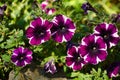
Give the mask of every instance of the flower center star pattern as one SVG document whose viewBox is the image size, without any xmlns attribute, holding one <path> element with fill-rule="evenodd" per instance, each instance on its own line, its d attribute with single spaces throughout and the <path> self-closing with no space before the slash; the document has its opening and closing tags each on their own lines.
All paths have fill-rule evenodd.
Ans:
<svg viewBox="0 0 120 80">
<path fill-rule="evenodd" d="M 29 40 L 29 43 L 32 45 L 38 45 L 43 43 L 49 40 L 51 35 L 50 27 L 51 28 L 52 27 L 52 23 L 46 20 L 43 20 L 43 19 L 39 17 L 40 18 L 37 18 L 31 22 L 29 27 L 28 27 L 26 31 L 26 35 Z"/>
<path fill-rule="evenodd" d="M 100 62 L 105 60 L 107 56 L 107 46 L 102 37 L 94 35 L 95 34 L 91 34 L 86 36 L 82 39 L 82 40 L 79 50 L 78 50 L 80 54 L 84 59 L 85 61 L 91 64 L 94 64 L 95 65 L 99 63 Z"/>
<path fill-rule="evenodd" d="M 22 67 L 26 66 L 26 65 L 31 63 L 32 59 L 32 51 L 26 48 L 21 47 L 17 47 L 19 48 L 14 49 L 13 53 L 11 57 L 11 61 L 17 66 Z"/>
<path fill-rule="evenodd" d="M 75 32 L 76 28 L 76 27 L 72 21 L 72 20 L 63 15 L 58 15 L 54 17 L 52 21 L 53 25 L 53 27 L 51 29 L 52 38 L 57 42 L 62 43 L 62 42 L 66 42 L 71 40 Z"/>
<path fill-rule="evenodd" d="M 67 66 L 72 68 L 74 71 L 77 70 L 81 70 L 82 68 L 86 63 L 83 58 L 82 58 L 78 52 L 78 47 L 74 46 L 73 46 L 69 48 L 67 52 L 66 63 Z"/>
<path fill-rule="evenodd" d="M 113 24 L 101 23 L 102 24 L 98 24 L 94 29 L 94 34 L 98 36 L 101 36 L 106 43 L 108 48 L 112 48 L 110 47 L 117 45 L 120 40 L 119 38 L 118 31 L 117 27 Z"/>
</svg>

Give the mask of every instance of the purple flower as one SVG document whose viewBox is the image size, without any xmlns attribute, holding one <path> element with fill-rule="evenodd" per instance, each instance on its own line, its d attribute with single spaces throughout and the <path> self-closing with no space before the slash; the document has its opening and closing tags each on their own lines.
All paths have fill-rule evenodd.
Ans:
<svg viewBox="0 0 120 80">
<path fill-rule="evenodd" d="M 32 45 L 38 45 L 47 41 L 50 39 L 51 33 L 50 28 L 52 27 L 52 23 L 46 20 L 44 20 L 41 18 L 37 18 L 31 22 L 29 27 L 28 27 L 26 31 L 26 35 L 29 40 L 29 43 Z"/>
<path fill-rule="evenodd" d="M 66 50 L 67 50 L 73 46 L 79 46 L 79 44 L 71 42 L 72 41 L 68 41 L 66 44 Z"/>
<path fill-rule="evenodd" d="M 106 43 L 108 48 L 112 48 L 111 47 L 116 45 L 117 43 L 118 45 L 119 39 L 118 30 L 116 26 L 114 24 L 100 23 L 102 24 L 98 24 L 95 28 L 94 30 L 94 34 L 98 35 L 96 36 L 101 36 L 104 40 Z"/>
<path fill-rule="evenodd" d="M 0 18 L 3 19 L 4 13 L 5 9 L 6 10 L 7 7 L 4 3 L 4 5 L 0 7 Z"/>
<path fill-rule="evenodd" d="M 50 2 L 49 4 L 49 0 L 45 0 L 47 1 L 43 1 L 40 5 L 41 8 L 43 12 L 44 12 L 49 15 L 52 15 L 56 10 L 53 8 L 49 8 Z"/>
<path fill-rule="evenodd" d="M 19 48 L 14 49 L 13 53 L 11 57 L 11 61 L 17 66 L 22 67 L 26 66 L 26 65 L 31 63 L 32 59 L 32 51 L 26 48 L 21 47 L 17 47 Z"/>
<path fill-rule="evenodd" d="M 67 66 L 72 68 L 74 70 L 81 70 L 82 68 L 86 63 L 83 58 L 82 58 L 78 52 L 78 47 L 74 46 L 73 46 L 69 48 L 67 52 L 66 63 Z"/>
<path fill-rule="evenodd" d="M 44 12 L 48 4 L 48 1 L 43 1 L 40 5 L 41 8 Z"/>
<path fill-rule="evenodd" d="M 55 41 L 60 43 L 70 41 L 73 36 L 75 32 L 76 28 L 72 20 L 63 15 L 57 15 L 57 17 L 56 15 L 52 21 L 53 23 L 53 27 L 51 29 L 52 37 Z"/>
<path fill-rule="evenodd" d="M 47 62 L 44 67 L 45 72 L 48 72 L 46 73 L 50 72 L 51 74 L 55 74 L 53 73 L 57 72 L 56 67 L 53 60 L 52 60 L 48 62 Z"/>
<path fill-rule="evenodd" d="M 110 67 L 107 69 L 107 73 L 110 78 L 115 77 L 117 77 L 120 72 L 120 62 L 116 62 L 112 63 Z"/>
<path fill-rule="evenodd" d="M 89 2 L 85 2 L 87 3 L 83 3 L 81 7 L 84 11 L 84 14 L 88 14 L 88 10 L 92 11 L 96 13 L 98 13 L 92 6 Z"/>
<path fill-rule="evenodd" d="M 85 61 L 89 62 L 88 63 L 96 65 L 97 64 L 100 62 L 105 60 L 107 56 L 107 46 L 102 37 L 91 34 L 86 36 L 82 39 L 82 40 L 79 50 L 80 55 L 85 59 Z"/>
<path fill-rule="evenodd" d="M 113 22 L 118 23 L 120 23 L 120 12 L 117 16 L 116 14 L 112 16 L 115 16 L 113 20 Z"/>
<path fill-rule="evenodd" d="M 46 14 L 51 15 L 56 11 L 54 8 L 48 8 L 45 10 Z"/>
</svg>

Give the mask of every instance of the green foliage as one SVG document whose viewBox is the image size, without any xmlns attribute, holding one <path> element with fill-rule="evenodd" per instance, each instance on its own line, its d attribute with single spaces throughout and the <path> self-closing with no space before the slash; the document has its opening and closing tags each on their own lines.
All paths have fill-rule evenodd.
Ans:
<svg viewBox="0 0 120 80">
<path fill-rule="evenodd" d="M 3 56 L 2 54 L 2 60 L 5 62 L 10 62 L 10 55 L 8 55 L 4 54 Z"/>
<path fill-rule="evenodd" d="M 112 80 L 108 78 L 107 73 L 106 71 L 102 71 L 99 67 L 97 71 L 93 68 L 91 71 L 91 73 L 88 73 L 84 74 L 80 72 L 73 72 L 71 73 L 71 77 L 75 77 L 74 78 L 73 80 Z"/>
<path fill-rule="evenodd" d="M 5 48 L 12 48 L 12 47 L 16 47 L 20 45 L 23 45 L 25 43 L 23 42 L 24 39 L 23 39 L 23 31 L 22 30 L 15 30 L 15 29 L 10 34 L 12 34 L 10 36 L 8 36 L 9 37 L 9 39 L 8 38 L 6 42 Z M 12 35 L 12 36 L 11 36 Z"/>
</svg>

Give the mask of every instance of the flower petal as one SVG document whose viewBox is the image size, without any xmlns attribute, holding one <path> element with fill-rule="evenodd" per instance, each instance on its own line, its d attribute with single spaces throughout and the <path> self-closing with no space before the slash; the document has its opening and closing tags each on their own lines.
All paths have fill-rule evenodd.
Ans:
<svg viewBox="0 0 120 80">
<path fill-rule="evenodd" d="M 118 37 L 111 37 L 110 40 L 110 42 L 116 45 L 116 43 L 117 45 L 120 40 L 120 38 Z"/>
<path fill-rule="evenodd" d="M 37 18 L 31 22 L 30 27 L 34 27 L 33 28 L 40 26 L 38 27 L 42 26 L 43 20 L 43 19 L 39 17 Z"/>
<path fill-rule="evenodd" d="M 62 15 L 57 15 L 53 20 L 52 22 L 54 22 L 58 24 L 64 24 L 64 16 Z"/>
<path fill-rule="evenodd" d="M 69 19 L 67 19 L 65 24 L 68 29 L 75 29 L 76 28 L 73 22 Z"/>
<path fill-rule="evenodd" d="M 80 70 L 82 67 L 80 60 L 79 62 L 75 62 L 73 66 L 73 70 Z"/>
<path fill-rule="evenodd" d="M 32 56 L 27 56 L 25 60 L 23 61 L 26 61 L 27 64 L 30 64 L 32 60 Z"/>
<path fill-rule="evenodd" d="M 98 46 L 99 49 L 106 49 L 107 47 L 106 43 L 105 43 L 101 37 L 96 40 L 96 44 L 100 44 Z"/>
<path fill-rule="evenodd" d="M 85 61 L 89 62 L 88 63 L 96 65 L 97 63 L 97 57 L 95 55 L 91 55 L 89 54 L 84 57 L 85 59 Z M 87 58 L 85 58 L 85 57 L 86 57 Z"/>
<path fill-rule="evenodd" d="M 26 35 L 28 39 L 29 38 L 33 36 L 34 36 L 33 32 L 34 34 L 34 29 L 32 27 L 28 27 L 26 31 Z"/>
<path fill-rule="evenodd" d="M 23 48 L 21 47 L 17 48 L 13 51 L 13 54 L 19 55 L 21 52 L 22 54 Z"/>
<path fill-rule="evenodd" d="M 77 48 L 75 46 L 71 46 L 73 47 L 69 48 L 67 52 L 68 56 L 73 57 L 74 57 L 77 52 Z"/>
<path fill-rule="evenodd" d="M 47 20 L 45 20 L 43 24 L 45 24 L 42 26 L 46 29 L 44 30 L 50 30 L 50 28 L 51 28 L 53 24 Z"/>
<path fill-rule="evenodd" d="M 52 36 L 55 41 L 58 42 L 62 43 L 63 35 L 62 33 L 58 31 L 59 32 L 57 32 L 53 35 Z"/>
<path fill-rule="evenodd" d="M 31 39 L 30 37 L 29 43 L 32 45 L 37 45 L 41 44 L 41 38 L 39 37 L 40 38 L 36 37 L 32 37 Z"/>
<path fill-rule="evenodd" d="M 23 61 L 18 61 L 16 64 L 16 65 L 21 67 L 25 66 L 25 62 L 22 60 Z"/>
<path fill-rule="evenodd" d="M 80 49 L 79 47 L 78 51 L 83 58 L 86 54 L 88 54 L 89 53 L 86 45 L 84 46 L 85 45 L 80 45 Z"/>
<path fill-rule="evenodd" d="M 56 72 L 56 68 L 55 65 L 51 65 L 49 71 L 50 69 L 50 73 L 54 74 Z"/>
<path fill-rule="evenodd" d="M 64 34 L 65 39 L 68 41 L 70 41 L 73 36 L 74 33 L 67 30 Z"/>
<path fill-rule="evenodd" d="M 16 55 L 12 55 L 11 57 L 11 61 L 14 63 L 18 60 Z"/>
<path fill-rule="evenodd" d="M 99 34 L 104 30 L 106 30 L 106 24 L 104 23 L 100 23 L 102 24 L 98 24 L 95 28 L 95 29 Z"/>
<path fill-rule="evenodd" d="M 111 24 L 110 23 L 107 30 L 110 32 L 112 33 L 110 34 L 113 34 L 117 32 L 118 32 L 118 31 L 115 25 Z"/>
<path fill-rule="evenodd" d="M 27 55 L 25 56 L 32 55 L 32 51 L 26 48 L 24 48 L 23 53 Z"/>
<path fill-rule="evenodd" d="M 66 65 L 70 67 L 74 62 L 74 59 L 71 57 L 66 57 Z"/>
<path fill-rule="evenodd" d="M 97 54 L 98 58 L 102 61 L 104 61 L 106 59 L 107 55 L 107 51 L 101 50 L 99 50 L 99 54 Z"/>
<path fill-rule="evenodd" d="M 95 42 L 95 36 L 93 35 L 89 35 L 85 36 L 82 40 L 82 44 L 81 42 L 82 45 L 87 45 L 93 42 Z"/>
<path fill-rule="evenodd" d="M 49 40 L 51 36 L 51 32 L 49 30 L 47 33 L 46 31 L 42 37 L 41 35 L 41 39 L 45 41 L 42 42 L 48 41 Z"/>
</svg>

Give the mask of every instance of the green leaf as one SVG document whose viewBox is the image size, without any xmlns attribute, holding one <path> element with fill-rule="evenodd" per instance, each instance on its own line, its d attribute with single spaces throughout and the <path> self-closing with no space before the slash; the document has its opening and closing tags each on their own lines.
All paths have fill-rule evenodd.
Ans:
<svg viewBox="0 0 120 80">
<path fill-rule="evenodd" d="M 24 44 L 23 37 L 23 30 L 15 30 L 15 28 L 12 32 L 12 33 L 9 37 L 9 39 L 7 39 L 5 48 L 9 48 L 16 47 L 19 45 L 23 45 Z"/>
<path fill-rule="evenodd" d="M 3 56 L 2 54 L 2 59 L 7 62 L 11 61 L 10 60 L 10 55 L 8 55 L 4 54 Z"/>
<path fill-rule="evenodd" d="M 71 77 L 75 77 L 79 75 L 79 72 L 72 72 L 71 75 Z"/>
<path fill-rule="evenodd" d="M 63 67 L 64 72 L 67 72 L 67 68 L 68 67 L 64 66 Z"/>
</svg>

